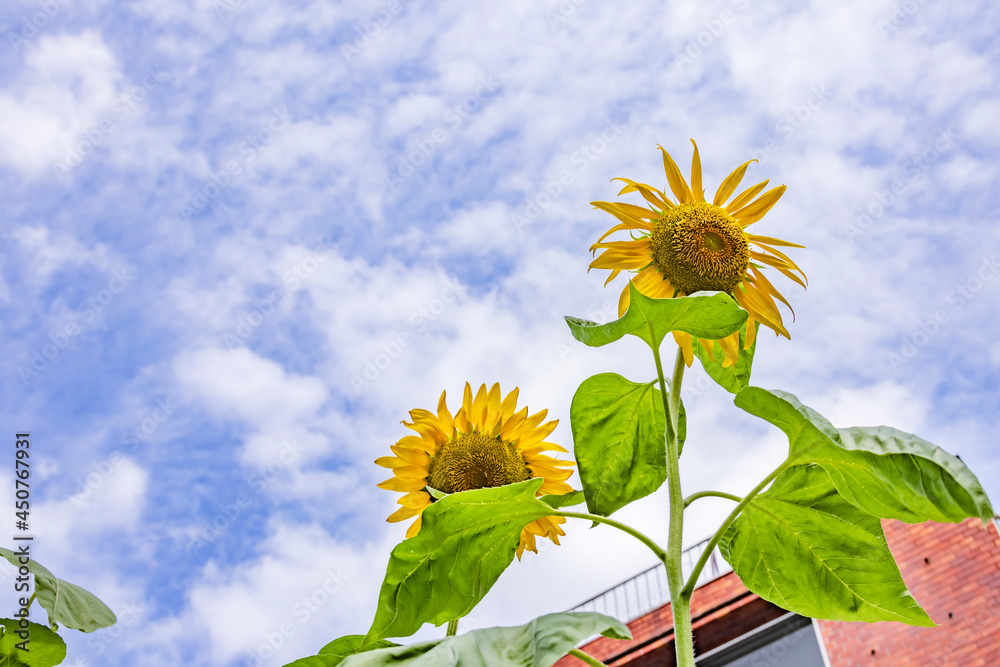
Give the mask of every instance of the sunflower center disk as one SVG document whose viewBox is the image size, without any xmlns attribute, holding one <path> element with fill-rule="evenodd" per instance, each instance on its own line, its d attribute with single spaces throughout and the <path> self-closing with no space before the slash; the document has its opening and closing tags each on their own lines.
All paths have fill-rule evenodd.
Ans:
<svg viewBox="0 0 1000 667">
<path fill-rule="evenodd" d="M 428 483 L 432 488 L 448 493 L 453 493 L 480 488 L 497 487 L 530 479 L 532 474 L 514 445 L 482 433 L 462 434 L 444 445 L 431 461 L 429 468 Z"/>
<path fill-rule="evenodd" d="M 659 270 L 677 288 L 687 294 L 703 290 L 732 292 L 745 276 L 749 263 L 749 246 L 746 235 L 741 226 L 724 210 L 705 201 L 691 204 L 684 204 L 668 210 L 654 227 L 650 240 L 654 262 Z"/>
</svg>

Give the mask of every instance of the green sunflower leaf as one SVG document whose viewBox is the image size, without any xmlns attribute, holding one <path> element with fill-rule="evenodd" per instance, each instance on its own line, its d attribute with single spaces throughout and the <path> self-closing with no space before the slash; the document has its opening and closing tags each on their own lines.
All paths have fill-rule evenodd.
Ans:
<svg viewBox="0 0 1000 667">
<path fill-rule="evenodd" d="M 286 665 L 283 667 L 334 667 L 340 664 L 349 656 L 368 651 L 386 648 L 398 647 L 399 645 L 389 641 L 383 640 L 369 644 L 364 643 L 365 635 L 348 635 L 334 640 L 321 648 L 318 655 L 300 659 Z"/>
<path fill-rule="evenodd" d="M 494 667 L 499 664 L 523 667 L 549 667 L 587 638 L 600 634 L 610 638 L 626 640 L 633 638 L 627 626 L 614 618 L 591 612 L 566 612 L 542 616 L 525 625 L 513 627 L 499 627 L 475 630 L 457 636 L 406 646 L 369 651 L 348 657 L 341 663 L 341 667 L 383 667 L 393 665 L 405 665 L 415 667 Z M 326 667 L 326 663 L 303 664 L 291 663 L 297 667 Z"/>
<path fill-rule="evenodd" d="M 417 535 L 402 542 L 393 549 L 381 589 L 375 618 L 366 638 L 366 644 L 388 637 L 404 637 L 412 635 L 425 623 L 437 625 L 466 616 L 486 594 L 513 559 L 524 527 L 531 522 L 554 513 L 553 508 L 535 496 L 544 479 L 537 478 L 514 484 L 451 494 L 427 507 L 422 514 L 422 525 Z"/>
<path fill-rule="evenodd" d="M 739 356 L 736 364 L 727 368 L 722 365 L 725 359 L 725 355 L 718 340 L 713 341 L 713 349 L 711 357 L 699 342 L 692 340 L 692 348 L 695 355 L 700 361 L 707 374 L 718 384 L 731 393 L 735 394 L 749 385 L 753 360 L 757 342 L 756 337 L 749 349 L 744 349 L 746 334 L 746 326 L 740 329 L 739 350 Z"/>
<path fill-rule="evenodd" d="M 32 558 L 27 565 L 30 572 L 34 575 L 37 600 L 47 613 L 50 623 L 54 623 L 85 632 L 90 632 L 113 625 L 117 622 L 117 618 L 110 608 L 94 595 L 85 589 L 55 577 L 51 572 Z M 21 565 L 18 554 L 5 548 L 0 548 L 0 554 L 18 568 Z"/>
<path fill-rule="evenodd" d="M 5 618 L 0 620 L 0 667 L 53 667 L 63 662 L 67 652 L 66 645 L 60 636 L 45 626 L 29 622 L 26 630 L 20 629 L 18 620 Z M 27 652 L 16 647 L 26 640 L 30 640 L 26 643 Z M 18 631 L 29 633 L 27 637 L 19 636 Z"/>
<path fill-rule="evenodd" d="M 813 618 L 847 621 L 897 621 L 918 626 L 936 625 L 908 591 L 888 546 L 879 519 L 852 504 L 840 495 L 827 473 L 818 465 L 802 465 L 789 468 L 777 478 L 770 489 L 754 498 L 730 527 L 720 542 L 721 553 L 749 590 L 782 608 Z"/>
<path fill-rule="evenodd" d="M 574 442 L 574 452 L 589 511 L 594 514 L 608 516 L 633 501 L 646 496 L 657 490 L 666 478 L 666 454 L 664 438 L 666 422 L 661 394 L 653 382 L 642 384 L 634 383 L 615 373 L 604 373 L 589 378 L 580 385 L 571 404 L 571 423 Z M 686 416 L 681 405 L 680 421 L 682 446 L 686 433 Z"/>
<path fill-rule="evenodd" d="M 685 332 L 699 338 L 718 339 L 737 331 L 747 319 L 747 313 L 739 307 L 731 297 L 721 292 L 698 292 L 685 297 L 666 299 L 656 299 L 645 296 L 630 282 L 630 306 L 622 318 L 606 324 L 600 324 L 572 317 L 565 317 L 574 338 L 588 346 L 599 347 L 616 341 L 628 334 L 639 337 L 654 349 L 658 349 L 664 337 L 670 332 L 677 331 Z"/>
<path fill-rule="evenodd" d="M 985 522 L 992 518 L 993 510 L 985 491 L 976 477 L 961 460 L 919 437 L 886 426 L 836 429 L 823 417 L 788 393 L 749 387 L 740 391 L 734 402 L 740 408 L 773 424 L 786 433 L 790 444 L 789 463 L 816 463 L 824 468 L 839 492 L 847 501 L 873 515 L 913 523 L 928 521 L 956 523 L 970 517 L 978 517 Z"/>
</svg>

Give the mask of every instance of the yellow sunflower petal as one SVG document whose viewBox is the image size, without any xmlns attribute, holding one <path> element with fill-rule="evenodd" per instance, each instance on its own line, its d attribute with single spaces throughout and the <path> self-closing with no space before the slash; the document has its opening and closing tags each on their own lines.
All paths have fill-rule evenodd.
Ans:
<svg viewBox="0 0 1000 667">
<path fill-rule="evenodd" d="M 437 413 L 438 411 L 438 420 L 439 426 L 443 432 L 450 435 L 454 429 L 454 419 L 446 404 L 446 392 L 443 390 L 438 403 Z"/>
<path fill-rule="evenodd" d="M 738 362 L 739 350 L 739 331 L 718 340 L 725 355 L 725 359 L 722 367 L 727 368 Z"/>
<path fill-rule="evenodd" d="M 422 518 L 419 515 L 407 530 L 405 536 L 408 539 L 414 537 L 419 532 L 421 525 Z"/>
<path fill-rule="evenodd" d="M 739 305 L 753 315 L 754 319 L 764 324 L 777 333 L 789 338 L 789 334 L 783 325 L 781 317 L 775 304 L 749 281 L 742 282 L 744 290 L 734 290 L 733 295 Z"/>
<path fill-rule="evenodd" d="M 500 436 L 503 440 L 508 441 L 514 439 L 515 434 L 519 432 L 527 418 L 529 408 L 525 407 L 505 422 L 501 430 Z"/>
<path fill-rule="evenodd" d="M 376 465 L 391 469 L 402 467 L 408 465 L 408 463 L 396 457 L 390 457 L 386 456 L 384 457 L 380 457 L 374 461 Z"/>
<path fill-rule="evenodd" d="M 420 515 L 420 511 L 406 507 L 401 507 L 387 518 L 386 521 L 392 523 L 403 521 L 413 517 Z"/>
<path fill-rule="evenodd" d="M 627 185 L 619 192 L 619 196 L 632 192 L 639 192 L 644 199 L 651 204 L 661 210 L 672 208 L 674 204 L 666 198 L 665 194 L 653 187 L 646 184 L 636 182 L 626 178 L 615 178 L 614 180 L 624 181 Z"/>
<path fill-rule="evenodd" d="M 682 351 L 686 366 L 690 367 L 692 365 L 694 356 L 690 334 L 682 332 L 676 331 L 672 333 L 675 341 Z"/>
<path fill-rule="evenodd" d="M 454 420 L 455 427 L 457 431 L 464 433 L 471 431 L 471 427 L 468 420 L 466 408 L 463 405 L 456 414 Z"/>
<path fill-rule="evenodd" d="M 751 203 L 736 211 L 731 214 L 743 227 L 747 226 L 761 219 L 777 202 L 787 189 L 785 185 L 781 185 L 768 191 Z"/>
<path fill-rule="evenodd" d="M 498 424 L 501 416 L 501 401 L 502 397 L 499 384 L 495 383 L 490 389 L 487 398 L 483 421 L 483 431 L 491 433 Z"/>
<path fill-rule="evenodd" d="M 547 451 L 552 451 L 564 453 L 570 453 L 565 448 L 557 444 L 549 442 L 541 442 L 531 446 L 530 448 L 521 449 L 522 455 L 526 456 Z"/>
<path fill-rule="evenodd" d="M 769 182 L 768 179 L 749 188 L 740 194 L 723 209 L 730 214 L 734 211 L 738 210 L 744 206 L 749 202 L 766 187 Z"/>
<path fill-rule="evenodd" d="M 751 266 L 750 269 L 755 278 L 755 284 L 764 289 L 767 293 L 776 298 L 786 305 L 792 313 L 794 319 L 794 310 L 790 304 L 780 293 L 756 267 Z"/>
<path fill-rule="evenodd" d="M 412 509 L 421 510 L 432 503 L 432 498 L 428 492 L 422 490 L 408 493 L 397 500 L 398 504 Z"/>
<path fill-rule="evenodd" d="M 523 432 L 529 433 L 539 426 L 544 420 L 548 413 L 548 409 L 544 409 L 539 412 L 527 418 L 523 427 Z"/>
<path fill-rule="evenodd" d="M 627 283 L 619 296 L 618 315 L 619 318 L 625 314 L 630 304 L 630 293 L 629 286 Z"/>
<path fill-rule="evenodd" d="M 400 479 L 411 480 L 422 480 L 426 486 L 426 481 L 428 470 L 425 466 L 404 465 L 393 470 L 393 474 Z"/>
<path fill-rule="evenodd" d="M 425 439 L 419 436 L 405 436 L 398 441 L 395 445 L 401 448 L 423 451 L 432 455 L 437 451 L 437 445 L 434 441 Z"/>
<path fill-rule="evenodd" d="M 522 449 L 529 448 L 545 439 L 558 425 L 558 420 L 552 420 L 521 437 L 518 442 L 518 449 Z"/>
<path fill-rule="evenodd" d="M 515 387 L 504 399 L 500 408 L 501 418 L 505 421 L 514 415 L 519 394 L 519 388 Z"/>
<path fill-rule="evenodd" d="M 747 238 L 749 242 L 767 246 L 773 246 L 790 247 L 804 249 L 806 246 L 786 241 L 772 237 L 751 234 L 747 234 Z"/>
<path fill-rule="evenodd" d="M 691 189 L 694 201 L 705 201 L 704 191 L 702 183 L 702 168 L 699 151 L 695 141 L 691 139 L 694 150 L 692 159 L 691 182 Z"/>
<path fill-rule="evenodd" d="M 471 385 L 467 382 L 464 389 L 462 407 L 465 411 L 467 420 L 471 420 L 473 414 L 473 395 Z"/>
<path fill-rule="evenodd" d="M 650 266 L 637 274 L 631 281 L 642 294 L 651 298 L 673 298 L 676 292 L 676 290 L 670 281 L 665 278 L 658 270 L 655 266 Z"/>
<path fill-rule="evenodd" d="M 539 489 L 539 493 L 543 495 L 561 495 L 572 492 L 573 488 L 567 483 L 559 481 L 552 481 L 546 480 Z"/>
<path fill-rule="evenodd" d="M 488 394 L 485 383 L 479 387 L 473 400 L 472 407 L 469 413 L 469 417 L 471 425 L 474 429 L 479 430 L 483 428 L 485 422 Z"/>
<path fill-rule="evenodd" d="M 415 449 L 401 446 L 397 444 L 389 447 L 397 456 L 397 458 L 409 465 L 421 465 L 425 466 L 429 465 L 430 458 L 427 452 L 423 449 Z"/>
<path fill-rule="evenodd" d="M 713 357 L 714 347 L 714 341 L 710 340 L 698 339 L 698 342 L 702 347 L 704 349 L 710 360 L 714 361 L 714 355 Z"/>
<path fill-rule="evenodd" d="M 746 324 L 747 327 L 744 345 L 744 349 L 750 349 L 755 339 L 756 331 L 756 327 L 755 320 L 751 317 L 749 317 Z"/>
<path fill-rule="evenodd" d="M 412 479 L 401 479 L 397 477 L 393 477 L 378 484 L 378 487 L 389 491 L 406 492 L 411 492 L 423 489 L 426 485 L 426 480 Z"/>
<path fill-rule="evenodd" d="M 722 207 L 738 186 L 742 179 L 750 162 L 757 162 L 757 160 L 751 160 L 746 162 L 731 173 L 721 184 L 713 200 L 713 205 Z"/>
<path fill-rule="evenodd" d="M 653 226 L 651 221 L 659 219 L 662 214 L 661 212 L 632 204 L 621 202 L 616 202 L 594 201 L 592 205 L 613 215 L 623 222 L 638 221 L 643 222 L 648 225 L 649 230 Z"/>
<path fill-rule="evenodd" d="M 423 440 L 428 441 L 437 445 L 443 445 L 447 440 L 449 436 L 444 434 L 440 429 L 435 418 L 435 421 L 417 420 L 412 423 L 402 422 L 406 427 L 418 432 Z"/>
<path fill-rule="evenodd" d="M 667 151 L 659 144 L 656 146 L 661 150 L 663 158 L 664 169 L 668 183 L 673 193 L 677 198 L 680 203 L 693 203 L 694 197 L 682 174 Z"/>
</svg>

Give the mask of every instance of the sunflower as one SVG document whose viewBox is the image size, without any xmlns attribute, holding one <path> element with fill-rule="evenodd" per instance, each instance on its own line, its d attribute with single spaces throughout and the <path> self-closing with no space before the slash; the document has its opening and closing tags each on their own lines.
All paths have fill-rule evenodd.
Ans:
<svg viewBox="0 0 1000 667">
<path fill-rule="evenodd" d="M 677 202 L 673 202 L 659 189 L 624 178 L 615 179 L 627 183 L 618 195 L 637 191 L 651 205 L 649 209 L 626 203 L 596 201 L 591 204 L 620 220 L 591 247 L 592 254 L 602 250 L 589 267 L 612 270 L 606 285 L 623 270 L 637 273 L 629 279 L 642 294 L 654 298 L 674 298 L 705 290 L 727 292 L 748 314 L 744 350 L 754 344 L 757 322 L 790 339 L 775 300 L 792 307 L 761 271 L 764 265 L 770 266 L 805 288 L 806 276 L 796 264 L 777 248 L 803 246 L 771 237 L 749 234 L 745 228 L 759 220 L 774 206 L 787 188 L 783 185 L 760 194 L 768 184 L 766 180 L 745 190 L 730 201 L 752 159 L 736 169 L 722 182 L 711 203 L 707 202 L 702 184 L 701 161 L 694 140 L 690 187 L 667 151 L 660 145 L 667 182 Z M 719 341 L 726 357 L 722 364 L 727 367 L 735 363 L 739 353 L 739 331 Z M 691 335 L 674 331 L 674 338 L 683 351 L 686 364 L 690 366 L 693 360 Z M 602 242 L 611 234 L 623 230 L 634 230 L 630 241 Z M 619 301 L 619 317 L 625 313 L 629 305 L 629 288 L 626 284 Z M 714 342 L 701 340 L 701 345 L 711 354 Z"/>
<path fill-rule="evenodd" d="M 401 422 L 418 434 L 404 437 L 391 447 L 395 455 L 378 458 L 374 463 L 393 470 L 393 477 L 379 484 L 379 488 L 406 493 L 397 501 L 402 507 L 387 518 L 390 523 L 417 517 L 406 533 L 407 539 L 419 533 L 422 511 L 434 501 L 427 487 L 447 493 L 501 486 L 540 477 L 545 480 L 538 491 L 538 495 L 569 493 L 574 489 L 564 482 L 571 476 L 574 462 L 560 460 L 544 455 L 545 451 L 569 452 L 560 446 L 543 440 L 557 427 L 558 419 L 543 424 L 547 409 L 528 417 L 528 408 L 515 411 L 519 390 L 515 388 L 502 399 L 499 384 L 494 384 L 488 391 L 484 383 L 473 398 L 471 386 L 466 382 L 462 406 L 453 418 L 447 406 L 445 391 L 441 395 L 436 414 L 420 408 L 409 412 L 413 423 Z M 565 534 L 560 525 L 566 521 L 563 517 L 549 516 L 528 524 L 522 532 L 516 555 L 520 559 L 525 549 L 537 553 L 535 536 L 549 538 L 558 545 L 558 537 Z"/>
</svg>

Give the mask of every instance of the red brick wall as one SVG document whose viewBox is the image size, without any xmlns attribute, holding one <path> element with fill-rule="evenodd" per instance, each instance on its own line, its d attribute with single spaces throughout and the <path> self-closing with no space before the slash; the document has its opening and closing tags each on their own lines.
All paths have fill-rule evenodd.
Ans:
<svg viewBox="0 0 1000 667">
<path fill-rule="evenodd" d="M 888 541 L 908 587 L 940 627 L 918 628 L 899 623 L 852 623 L 820 621 L 821 632 L 832 667 L 1000 667 L 1000 540 L 995 523 L 984 529 L 980 520 L 969 520 L 961 524 L 930 523 L 909 525 L 894 521 L 883 521 Z M 674 664 L 664 657 L 664 646 L 672 644 L 672 617 L 669 603 L 628 624 L 634 638 L 631 642 L 599 638 L 582 649 L 611 665 Z M 749 617 L 747 605 L 767 604 L 748 592 L 733 572 L 697 589 L 692 601 L 695 635 L 709 636 L 708 624 L 716 622 L 716 627 L 739 618 L 741 624 Z M 567 656 L 555 664 L 560 667 L 578 667 L 584 663 Z M 629 651 L 627 656 L 608 661 Z"/>
<path fill-rule="evenodd" d="M 668 643 L 672 644 L 672 615 L 671 606 L 667 604 L 635 620 L 628 624 L 634 639 L 628 642 L 601 637 L 581 649 L 604 662 L 627 651 L 632 651 L 623 661 L 609 662 L 610 666 L 628 664 L 641 656 L 655 651 Z M 716 619 L 757 599 L 756 595 L 750 594 L 733 572 L 695 589 L 692 599 L 692 618 L 696 619 L 693 624 L 695 629 Z M 565 657 L 556 663 L 556 667 L 578 667 L 583 663 L 575 658 Z M 706 613 L 721 606 L 721 608 L 711 613 Z"/>
<path fill-rule="evenodd" d="M 934 628 L 918 628 L 899 623 L 852 623 L 821 621 L 820 627 L 832 667 L 1000 667 L 1000 537 L 994 523 L 984 530 L 979 520 L 968 520 L 961 524 L 943 524 L 931 523 L 909 525 L 894 521 L 883 522 L 889 544 L 910 591 L 940 627 Z"/>
</svg>

